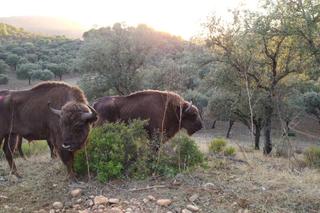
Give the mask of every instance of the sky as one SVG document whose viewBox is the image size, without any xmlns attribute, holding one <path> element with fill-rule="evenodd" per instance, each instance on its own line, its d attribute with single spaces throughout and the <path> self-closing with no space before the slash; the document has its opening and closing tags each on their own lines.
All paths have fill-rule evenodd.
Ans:
<svg viewBox="0 0 320 213">
<path fill-rule="evenodd" d="M 94 26 L 109 26 L 116 22 L 122 22 L 134 26 L 141 23 L 147 24 L 157 30 L 167 32 L 188 39 L 201 31 L 201 25 L 210 14 L 216 14 L 224 17 L 228 16 L 228 10 L 237 7 L 241 4 L 248 8 L 252 9 L 257 6 L 257 0 L 6 0 L 2 0 L 0 10 L 0 17 L 17 16 L 50 16 L 66 18 L 78 22 L 87 28 L 91 28 Z"/>
</svg>

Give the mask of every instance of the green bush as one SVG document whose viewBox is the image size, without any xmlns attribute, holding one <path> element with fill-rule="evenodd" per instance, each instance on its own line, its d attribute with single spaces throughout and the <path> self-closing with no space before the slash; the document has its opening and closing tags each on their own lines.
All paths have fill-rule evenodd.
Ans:
<svg viewBox="0 0 320 213">
<path fill-rule="evenodd" d="M 145 122 L 136 120 L 128 125 L 122 123 L 106 124 L 106 125 L 93 129 L 89 136 L 89 142 L 86 147 L 90 171 L 97 175 L 97 179 L 102 182 L 108 181 L 109 179 L 122 177 L 125 172 L 127 173 L 137 171 L 133 168 L 136 164 L 137 158 L 143 159 L 147 152 L 144 151 L 148 145 L 147 135 L 144 129 Z M 76 154 L 74 167 L 76 172 L 83 174 L 87 172 L 87 167 L 85 149 L 83 149 Z M 130 175 L 135 176 L 132 173 Z"/>
<path fill-rule="evenodd" d="M 171 143 L 175 152 L 173 156 L 173 160 L 175 165 L 179 166 L 179 168 L 188 169 L 186 168 L 191 168 L 202 163 L 203 162 L 204 156 L 199 149 L 194 140 L 189 137 L 186 133 L 182 132 L 180 132 L 172 139 L 171 139 L 170 143 Z"/>
<path fill-rule="evenodd" d="M 184 133 L 177 134 L 172 140 L 167 142 L 163 149 L 156 154 L 153 144 L 160 141 L 149 141 L 144 128 L 146 121 L 134 120 L 127 125 L 123 123 L 112 123 L 93 129 L 89 136 L 89 142 L 86 147 L 89 167 L 90 172 L 96 175 L 97 179 L 103 183 L 111 179 L 125 177 L 137 178 L 141 179 L 153 174 L 172 176 L 184 170 L 192 168 L 202 163 L 204 158 L 193 140 Z M 76 153 L 74 167 L 76 172 L 80 174 L 84 174 L 88 171 L 86 157 L 85 149 Z"/>
<path fill-rule="evenodd" d="M 7 84 L 9 80 L 7 75 L 3 74 L 0 74 L 0 85 L 2 85 Z"/>
<path fill-rule="evenodd" d="M 223 150 L 225 151 L 223 151 L 225 156 L 234 156 L 236 153 L 236 149 L 232 146 L 228 146 Z"/>
<path fill-rule="evenodd" d="M 213 140 L 209 145 L 209 151 L 215 153 L 221 153 L 224 149 L 225 148 L 227 143 L 225 139 L 221 138 L 217 138 Z"/>
<path fill-rule="evenodd" d="M 320 147 L 312 146 L 308 148 L 304 151 L 304 158 L 307 165 L 311 167 L 315 167 L 319 168 L 320 166 Z"/>
</svg>

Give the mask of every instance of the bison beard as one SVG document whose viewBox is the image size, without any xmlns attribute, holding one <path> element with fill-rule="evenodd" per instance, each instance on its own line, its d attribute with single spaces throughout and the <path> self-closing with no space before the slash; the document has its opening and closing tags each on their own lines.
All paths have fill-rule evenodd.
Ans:
<svg viewBox="0 0 320 213">
<path fill-rule="evenodd" d="M 29 140 L 47 140 L 51 142 L 63 162 L 67 166 L 69 177 L 74 178 L 73 165 L 74 151 L 81 148 L 86 141 L 90 128 L 90 124 L 94 122 L 97 118 L 97 114 L 92 108 L 87 105 L 87 101 L 82 91 L 78 88 L 64 83 L 52 82 L 46 82 L 38 85 L 29 90 L 15 91 L 8 91 L 4 100 L 0 104 L 0 118 L 2 122 L 0 124 L 0 142 L 4 138 L 8 137 L 4 142 L 3 150 L 10 167 L 12 173 L 18 175 L 15 164 L 12 158 L 12 152 L 14 148 L 16 137 L 10 137 L 11 136 L 18 135 Z M 50 107 L 48 104 L 50 101 Z"/>
<path fill-rule="evenodd" d="M 202 120 L 200 116 L 199 111 L 195 106 L 185 100 L 175 93 L 165 91 L 147 90 L 134 93 L 127 96 L 115 96 L 99 98 L 93 105 L 99 116 L 98 120 L 95 125 L 101 125 L 106 122 L 111 122 L 122 121 L 127 122 L 133 119 L 140 119 L 149 121 L 146 127 L 145 126 L 150 138 L 158 133 L 162 134 L 165 133 L 166 138 L 163 142 L 171 138 L 182 128 L 186 129 L 188 134 L 191 135 L 202 128 Z"/>
</svg>

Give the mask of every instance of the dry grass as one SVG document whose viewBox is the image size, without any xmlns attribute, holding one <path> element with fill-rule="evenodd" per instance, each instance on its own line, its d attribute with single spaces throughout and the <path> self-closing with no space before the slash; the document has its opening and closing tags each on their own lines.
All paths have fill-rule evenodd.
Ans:
<svg viewBox="0 0 320 213">
<path fill-rule="evenodd" d="M 199 206 L 203 212 L 238 212 L 246 209 L 250 212 L 320 212 L 320 198 L 320 171 L 301 166 L 302 155 L 298 155 L 296 160 L 277 157 L 266 157 L 259 151 L 254 150 L 242 140 L 237 141 L 230 139 L 231 145 L 239 144 L 244 147 L 245 155 L 238 149 L 235 158 L 221 158 L 209 157 L 208 169 L 200 168 L 196 171 L 180 174 L 174 178 L 167 178 L 159 177 L 143 181 L 127 180 L 119 180 L 104 184 L 93 181 L 76 186 L 83 188 L 84 192 L 82 196 L 83 200 L 87 199 L 90 195 L 104 194 L 108 197 L 116 197 L 129 203 L 122 202 L 121 206 L 139 205 L 140 212 L 155 212 L 179 211 L 191 203 L 188 199 L 192 194 L 198 194 L 199 198 L 192 203 Z M 68 193 L 74 186 L 70 186 L 66 178 L 65 168 L 59 160 L 50 160 L 49 153 L 42 155 L 34 156 L 25 161 L 21 159 L 17 160 L 18 169 L 24 178 L 16 182 L 8 181 L 8 168 L 5 161 L 0 161 L 0 195 L 8 196 L 8 199 L 0 200 L 0 212 L 22 212 L 21 208 L 28 212 L 42 208 L 49 210 L 53 201 L 60 201 L 67 205 L 74 203 Z M 173 200 L 173 204 L 165 208 L 157 206 L 154 202 L 145 203 L 141 200 L 151 194 L 156 198 L 168 198 Z M 212 135 L 208 130 L 194 136 L 201 148 L 205 151 L 207 141 L 211 141 Z M 144 188 L 155 185 L 164 185 L 168 187 L 139 191 L 130 191 L 135 188 Z M 8 205 L 10 209 L 3 209 L 4 205 Z M 251 166 L 247 164 L 241 161 L 248 161 Z M 245 136 L 239 136 L 240 139 Z"/>
</svg>

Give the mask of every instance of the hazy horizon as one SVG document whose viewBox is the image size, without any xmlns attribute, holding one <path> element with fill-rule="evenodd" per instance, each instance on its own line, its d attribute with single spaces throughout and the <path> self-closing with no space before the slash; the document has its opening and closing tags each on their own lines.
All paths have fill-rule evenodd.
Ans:
<svg viewBox="0 0 320 213">
<path fill-rule="evenodd" d="M 184 1 L 180 0 L 174 1 L 165 0 L 161 1 L 140 0 L 134 1 L 122 0 L 105 2 L 97 0 L 92 0 L 74 1 L 76 0 L 64 1 L 60 0 L 52 1 L 26 0 L 28 1 L 11 0 L 4 3 L 0 10 L 1 17 L 10 17 L 31 16 L 50 17 L 72 21 L 82 26 L 86 30 L 96 27 L 109 26 L 117 22 L 125 23 L 130 26 L 135 26 L 139 24 L 146 24 L 158 31 L 162 31 L 188 39 L 199 33 L 201 29 L 201 25 L 210 14 L 214 13 L 224 17 L 228 16 L 228 10 L 240 5 L 245 5 L 249 8 L 253 8 L 257 6 L 256 0 L 226 0 L 222 2 L 213 0 L 196 0 Z"/>
</svg>

